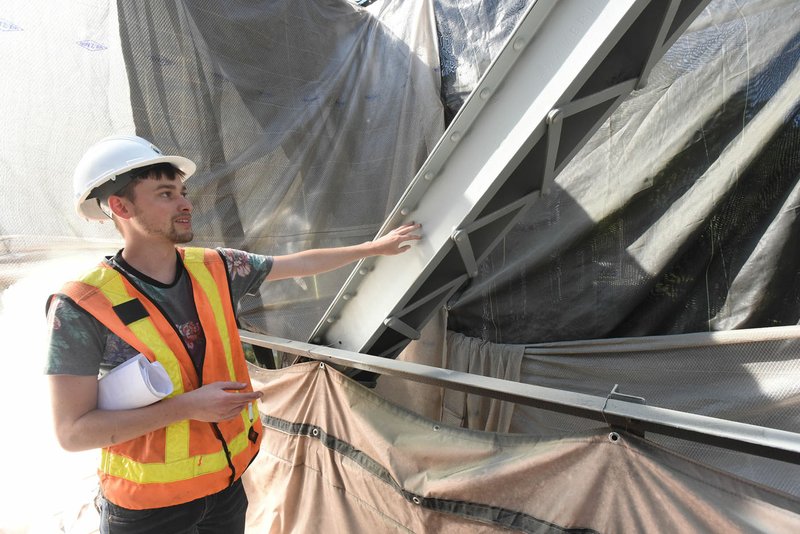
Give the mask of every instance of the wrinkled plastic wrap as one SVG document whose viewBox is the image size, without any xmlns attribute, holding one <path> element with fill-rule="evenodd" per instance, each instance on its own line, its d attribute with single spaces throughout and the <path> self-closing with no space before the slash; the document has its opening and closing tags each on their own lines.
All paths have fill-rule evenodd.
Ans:
<svg viewBox="0 0 800 534">
<path fill-rule="evenodd" d="M 800 315 L 800 251 L 797 213 L 800 199 L 800 4 L 794 1 L 748 2 L 713 0 L 652 70 L 647 84 L 622 104 L 556 179 L 554 189 L 534 206 L 480 267 L 480 274 L 452 305 L 449 327 L 456 331 L 500 343 L 521 343 L 752 328 L 796 324 Z"/>
<path fill-rule="evenodd" d="M 112 226 L 79 221 L 72 208 L 69 177 L 84 148 L 105 134 L 133 132 L 152 138 L 167 152 L 179 152 L 198 161 L 201 171 L 188 183 L 195 208 L 196 244 L 229 246 L 276 254 L 312 247 L 354 243 L 371 238 L 436 141 L 442 127 L 436 43 L 438 27 L 444 80 L 446 102 L 468 91 L 489 64 L 485 56 L 501 46 L 523 9 L 518 2 L 473 3 L 419 2 L 377 2 L 365 11 L 346 2 L 274 3 L 248 8 L 210 1 L 170 4 L 128 3 L 95 9 L 85 4 L 50 11 L 18 1 L 3 5 L 3 47 L 3 117 L 17 128 L 2 139 L 4 195 L 12 200 L 0 214 L 0 231 L 6 252 L 0 260 L 0 286 L 7 287 L 38 261 L 87 249 L 113 253 L 120 243 Z M 482 273 L 451 303 L 450 329 L 503 344 L 746 328 L 797 323 L 800 300 L 796 216 L 800 154 L 797 63 L 800 26 L 797 2 L 714 0 L 654 68 L 647 85 L 622 104 L 558 178 L 552 192 L 534 207 L 480 268 Z M 348 272 L 271 284 L 243 305 L 244 324 L 285 337 L 302 338 L 310 332 Z"/>
<path fill-rule="evenodd" d="M 41 358 L 44 297 L 64 279 L 122 246 L 113 226 L 80 221 L 72 206 L 71 174 L 84 149 L 107 134 L 134 133 L 150 138 L 167 153 L 179 153 L 197 161 L 200 171 L 187 183 L 194 206 L 195 245 L 240 247 L 268 255 L 370 240 L 437 141 L 446 115 L 452 117 L 503 45 L 529 1 L 378 0 L 365 11 L 345 1 L 238 3 L 204 0 L 169 3 L 92 1 L 61 3 L 6 0 L 0 6 L 0 108 L 6 129 L 0 137 L 0 242 L 0 301 L 5 353 L 37 355 L 20 361 L 20 368 L 37 374 Z M 800 205 L 800 4 L 793 0 L 713 0 L 652 71 L 648 84 L 623 103 L 556 180 L 555 185 L 480 267 L 480 275 L 452 301 L 447 326 L 453 331 L 499 344 L 538 344 L 554 341 L 739 329 L 796 324 L 800 315 L 800 288 L 797 210 Z M 660 365 L 659 347 L 644 347 L 621 363 L 597 348 L 598 360 L 528 351 L 521 364 L 521 380 L 575 391 L 606 392 L 623 365 L 626 391 L 672 406 L 796 431 L 796 409 L 783 401 L 793 392 L 785 377 L 795 377 L 796 357 L 785 354 L 778 369 L 720 349 L 701 354 L 703 371 L 720 374 L 735 366 L 753 377 L 723 409 L 695 372 L 694 387 L 684 387 L 692 353 L 671 354 L 681 365 Z M 240 316 L 246 326 L 296 340 L 307 337 L 348 274 L 346 269 L 327 275 L 269 284 L 243 303 Z M 737 473 L 797 496 L 795 471 L 748 460 Z M 567 434 L 579 427 L 517 409 L 510 425 L 515 432 Z M 28 334 L 18 328 L 17 303 L 41 302 L 25 321 L 37 328 Z M 727 470 L 741 455 L 716 455 L 704 448 L 696 457 Z M 6 419 L 10 427 L 29 425 L 28 413 Z M 31 478 L 4 464 L 10 480 Z M 673 455 L 658 453 L 655 460 L 669 464 Z M 648 381 L 658 372 L 659 388 Z"/>
<path fill-rule="evenodd" d="M 442 81 L 442 96 L 447 117 L 451 118 L 461 107 L 495 57 L 499 54 L 518 22 L 534 0 L 435 0 L 434 6 L 438 39 L 440 64 Z"/>
<path fill-rule="evenodd" d="M 166 153 L 182 154 L 198 163 L 198 173 L 187 183 L 194 210 L 195 245 L 236 247 L 263 254 L 281 254 L 314 247 L 353 244 L 371 239 L 442 132 L 443 118 L 432 2 L 425 0 L 408 2 L 383 2 L 367 11 L 345 1 L 275 2 L 247 6 L 218 1 L 163 3 L 118 2 L 118 6 L 60 8 L 61 22 L 48 17 L 43 6 L 12 5 L 0 11 L 18 30 L 0 34 L 15 41 L 13 51 L 30 60 L 7 65 L 14 77 L 4 77 L 4 119 L 19 126 L 11 138 L 3 137 L 3 157 L 12 158 L 2 175 L 5 198 L 23 198 L 34 187 L 38 206 L 47 205 L 42 217 L 31 218 L 31 205 L 21 200 L 0 214 L 0 233 L 10 254 L 0 259 L 0 288 L 8 285 L 24 272 L 24 264 L 84 249 L 86 238 L 97 238 L 98 257 L 120 247 L 113 225 L 81 221 L 71 205 L 71 173 L 85 148 L 105 135 L 135 133 L 153 141 Z M 242 323 L 297 339 L 308 335 L 348 273 L 345 269 L 327 275 L 270 284 L 242 305 Z"/>
<path fill-rule="evenodd" d="M 265 254 L 282 254 L 315 247 L 355 244 L 372 238 L 443 130 L 431 3 L 427 0 L 410 2 L 383 3 L 373 14 L 345 2 L 277 2 L 246 8 L 219 1 L 189 2 L 168 7 L 160 4 L 120 2 L 120 30 L 132 92 L 133 117 L 141 136 L 168 139 L 201 166 L 197 179 L 191 182 L 196 244 L 228 246 Z M 345 269 L 334 273 L 265 285 L 260 295 L 244 303 L 240 318 L 250 326 L 295 338 L 307 337 L 348 273 Z"/>
</svg>

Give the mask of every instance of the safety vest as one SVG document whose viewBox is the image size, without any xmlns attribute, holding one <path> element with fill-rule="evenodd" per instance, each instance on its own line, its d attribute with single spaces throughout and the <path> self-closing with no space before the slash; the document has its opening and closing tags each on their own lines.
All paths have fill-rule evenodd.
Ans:
<svg viewBox="0 0 800 534">
<path fill-rule="evenodd" d="M 246 408 L 235 418 L 217 423 L 183 420 L 134 439 L 102 449 L 99 471 L 102 492 L 108 500 L 122 507 L 133 509 L 147 509 L 184 503 L 225 489 L 240 477 L 257 453 L 262 435 L 262 428 L 256 404 L 252 403 L 252 411 Z M 183 340 L 172 323 L 157 306 L 122 274 L 107 263 L 103 263 L 78 281 L 66 284 L 61 292 L 151 361 L 158 361 L 166 370 L 173 384 L 172 397 L 198 388 L 202 385 Z M 227 271 L 218 251 L 198 248 L 178 248 L 191 281 L 195 304 L 206 339 L 206 349 L 202 372 L 202 383 L 236 381 L 248 384 L 246 391 L 252 390 L 235 318 Z"/>
</svg>

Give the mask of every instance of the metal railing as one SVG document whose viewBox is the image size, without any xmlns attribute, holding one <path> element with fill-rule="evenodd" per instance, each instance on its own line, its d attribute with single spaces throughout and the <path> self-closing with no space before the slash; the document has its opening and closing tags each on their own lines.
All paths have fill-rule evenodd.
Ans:
<svg viewBox="0 0 800 534">
<path fill-rule="evenodd" d="M 589 419 L 604 422 L 614 429 L 641 435 L 650 432 L 800 465 L 800 434 L 776 429 L 646 405 L 640 398 L 622 394 L 614 389 L 605 397 L 560 390 L 456 371 L 291 340 L 240 330 L 241 341 L 277 351 L 341 366 L 410 380 Z"/>
</svg>

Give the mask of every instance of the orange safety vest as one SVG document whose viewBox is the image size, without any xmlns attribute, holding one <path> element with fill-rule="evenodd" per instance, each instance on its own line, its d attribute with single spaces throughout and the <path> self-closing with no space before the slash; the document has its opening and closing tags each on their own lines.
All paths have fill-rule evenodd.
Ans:
<svg viewBox="0 0 800 534">
<path fill-rule="evenodd" d="M 251 411 L 245 408 L 238 417 L 217 423 L 183 420 L 134 439 L 102 449 L 99 471 L 101 488 L 105 497 L 119 506 L 132 509 L 147 509 L 180 504 L 221 491 L 236 481 L 258 453 L 263 428 L 254 402 Z M 196 389 L 202 385 L 186 348 L 175 327 L 149 298 L 135 288 L 125 276 L 105 262 L 78 281 L 66 284 L 61 292 L 151 361 L 158 361 L 166 370 L 173 384 L 173 396 Z M 248 384 L 246 391 L 252 390 L 231 300 L 227 270 L 217 251 L 198 248 L 178 248 L 191 281 L 196 308 L 206 339 L 206 349 L 201 382 L 236 381 Z"/>
</svg>

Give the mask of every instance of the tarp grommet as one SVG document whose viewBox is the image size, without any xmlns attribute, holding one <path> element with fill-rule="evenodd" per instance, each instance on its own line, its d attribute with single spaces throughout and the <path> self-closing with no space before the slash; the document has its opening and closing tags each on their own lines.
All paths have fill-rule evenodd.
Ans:
<svg viewBox="0 0 800 534">
<path fill-rule="evenodd" d="M 325 364 L 324 362 L 320 362 L 319 367 L 320 370 L 324 370 L 325 368 Z"/>
<path fill-rule="evenodd" d="M 433 425 L 433 430 L 434 432 L 438 432 L 439 431 L 441 427 L 438 425 Z"/>
<path fill-rule="evenodd" d="M 315 428 L 311 430 L 313 431 L 311 432 L 314 437 L 318 437 L 319 435 L 319 429 Z"/>
<path fill-rule="evenodd" d="M 415 504 L 420 505 L 421 503 L 421 499 L 417 496 L 413 496 L 412 498 L 412 502 Z"/>
<path fill-rule="evenodd" d="M 608 435 L 608 439 L 613 443 L 617 443 L 620 439 L 620 435 L 616 432 L 610 432 Z"/>
</svg>

